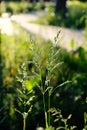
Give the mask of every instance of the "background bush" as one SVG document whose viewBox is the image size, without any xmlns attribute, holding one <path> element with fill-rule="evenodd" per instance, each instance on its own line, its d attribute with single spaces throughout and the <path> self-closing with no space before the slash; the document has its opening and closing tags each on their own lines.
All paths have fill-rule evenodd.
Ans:
<svg viewBox="0 0 87 130">
<path fill-rule="evenodd" d="M 35 3 L 25 2 L 14 2 L 10 1 L 12 2 L 7 2 L 6 5 L 6 11 L 12 14 L 25 13 L 32 12 L 30 11 L 44 10 L 45 8 L 45 4 L 43 3 L 44 4 L 39 3 L 33 4 Z"/>
<path fill-rule="evenodd" d="M 23 2 L 16 2 L 18 1 L 14 2 L 13 1 L 7 2 L 3 2 L 5 1 L 1 2 L 1 12 L 3 13 L 7 11 L 9 13 L 14 14 L 23 13 L 27 13 L 33 11 L 39 11 L 43 10 L 44 11 L 44 15 L 40 16 L 40 17 L 36 22 L 36 23 L 49 25 L 62 26 L 72 28 L 80 29 L 85 27 L 85 23 L 87 12 L 87 2 L 75 1 L 67 1 L 67 10 L 66 19 L 63 19 L 61 15 L 62 14 L 56 14 L 56 16 L 54 12 L 55 8 L 55 3 L 50 3 L 52 2 L 47 3 L 45 2 L 41 3 L 43 2 L 39 2 L 33 3 L 29 2 L 25 1 L 27 2 L 21 1 Z"/>
<path fill-rule="evenodd" d="M 43 15 L 41 19 L 41 16 L 36 22 L 36 23 L 50 25 L 60 26 L 72 28 L 80 29 L 85 27 L 85 23 L 87 12 L 87 7 L 86 9 L 87 3 L 86 1 L 86 3 L 77 1 L 68 1 L 67 4 L 67 10 L 66 19 L 63 19 L 61 15 L 62 14 L 56 14 L 55 16 L 54 11 L 54 5 L 48 4 L 50 5 L 46 5 L 47 12 L 46 12 L 44 16 Z"/>
</svg>

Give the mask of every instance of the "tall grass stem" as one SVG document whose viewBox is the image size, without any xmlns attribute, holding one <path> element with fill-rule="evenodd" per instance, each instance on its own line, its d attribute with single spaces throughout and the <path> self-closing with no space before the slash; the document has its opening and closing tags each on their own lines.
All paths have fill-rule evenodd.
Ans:
<svg viewBox="0 0 87 130">
<path fill-rule="evenodd" d="M 23 121 L 23 130 L 27 129 L 26 128 L 26 118 L 24 118 Z"/>
<path fill-rule="evenodd" d="M 43 93 L 43 99 L 44 111 L 45 120 L 45 124 L 46 128 L 48 128 L 47 115 L 45 102 L 45 97 Z"/>
<path fill-rule="evenodd" d="M 50 110 L 49 112 L 50 108 L 50 92 L 48 90 L 48 124 L 50 127 Z"/>
</svg>

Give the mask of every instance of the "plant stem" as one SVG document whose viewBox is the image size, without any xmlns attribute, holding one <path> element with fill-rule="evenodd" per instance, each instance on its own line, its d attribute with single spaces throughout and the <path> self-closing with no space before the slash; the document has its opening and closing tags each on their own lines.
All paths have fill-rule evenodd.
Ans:
<svg viewBox="0 0 87 130">
<path fill-rule="evenodd" d="M 23 130 L 27 129 L 26 128 L 26 118 L 24 118 L 23 121 Z"/>
<path fill-rule="evenodd" d="M 45 124 L 46 128 L 48 128 L 47 115 L 45 103 L 45 98 L 43 93 L 43 99 L 44 111 L 45 120 Z"/>
<path fill-rule="evenodd" d="M 48 90 L 48 126 L 50 126 L 50 110 L 49 112 L 50 108 L 50 92 Z"/>
</svg>

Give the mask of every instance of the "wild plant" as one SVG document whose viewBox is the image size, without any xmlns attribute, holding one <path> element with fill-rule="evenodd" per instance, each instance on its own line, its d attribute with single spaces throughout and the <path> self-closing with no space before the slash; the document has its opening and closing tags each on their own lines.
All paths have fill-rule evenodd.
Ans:
<svg viewBox="0 0 87 130">
<path fill-rule="evenodd" d="M 65 119 L 61 113 L 61 110 L 54 108 L 52 108 L 51 107 L 50 112 L 53 114 L 51 115 L 55 117 L 54 122 L 62 122 L 59 124 L 63 124 L 62 125 L 57 127 L 56 130 L 72 130 L 76 128 L 76 126 L 70 126 L 68 125 L 68 121 L 71 117 L 72 115 L 71 114 L 66 118 Z"/>
<path fill-rule="evenodd" d="M 83 130 L 87 130 L 87 113 L 85 111 L 84 113 L 84 126 Z M 87 102 L 87 96 L 86 98 L 86 104 Z"/>
<path fill-rule="evenodd" d="M 18 80 L 21 84 L 22 87 L 18 89 L 17 88 L 19 95 L 18 93 L 18 97 L 19 103 L 20 101 L 23 106 L 24 110 L 21 112 L 20 110 L 16 109 L 17 112 L 22 115 L 23 119 L 23 130 L 25 130 L 26 126 L 26 120 L 30 111 L 31 111 L 32 106 L 31 103 L 34 97 L 33 94 L 33 89 L 36 85 L 38 87 L 41 92 L 43 98 L 42 98 L 44 113 L 45 120 L 45 124 L 46 130 L 51 129 L 49 130 L 54 129 L 51 127 L 50 120 L 50 111 L 49 111 L 51 108 L 51 98 L 52 94 L 56 91 L 57 88 L 62 86 L 70 82 L 71 81 L 66 81 L 63 83 L 55 87 L 52 85 L 53 79 L 56 69 L 57 69 L 64 63 L 60 60 L 60 56 L 61 50 L 59 49 L 58 42 L 58 38 L 60 31 L 55 38 L 55 42 L 54 46 L 53 44 L 48 45 L 48 49 L 46 53 L 45 62 L 46 63 L 45 68 L 41 60 L 41 56 L 43 56 L 43 51 L 46 51 L 46 48 L 43 49 L 43 46 L 40 50 L 38 47 L 35 41 L 31 38 L 30 40 L 29 49 L 31 53 L 32 57 L 33 58 L 29 61 L 27 61 L 21 65 L 18 71 L 19 73 Z M 27 109 L 27 105 L 28 107 L 30 109 Z"/>
<path fill-rule="evenodd" d="M 28 77 L 27 78 L 27 74 L 26 71 L 27 73 L 26 68 L 26 63 L 23 63 L 18 70 L 19 76 L 18 74 L 17 81 L 21 83 L 21 87 L 19 88 L 17 88 L 18 98 L 18 104 L 21 104 L 23 109 L 24 110 L 14 109 L 22 116 L 23 120 L 23 130 L 27 129 L 26 128 L 26 121 L 28 116 L 32 109 L 32 102 L 34 97 L 33 92 L 33 90 L 29 90 L 31 91 L 27 90 L 26 85 L 26 81 Z"/>
<path fill-rule="evenodd" d="M 41 55 L 42 51 L 41 53 L 40 48 L 38 52 L 36 49 L 36 47 L 35 42 L 31 42 L 30 50 L 32 51 L 34 55 L 33 54 L 33 58 L 31 62 L 30 60 L 28 63 L 33 65 L 35 67 L 32 67 L 32 77 L 38 77 L 38 83 L 37 81 L 36 85 L 40 90 L 42 94 L 43 98 L 43 105 L 44 109 L 45 123 L 46 129 L 47 129 L 51 126 L 50 121 L 50 111 L 49 111 L 51 107 L 50 102 L 51 104 L 51 97 L 54 92 L 57 88 L 62 86 L 67 83 L 69 83 L 69 81 L 67 81 L 57 86 L 56 87 L 52 86 L 52 82 L 54 74 L 54 71 L 57 71 L 55 70 L 63 64 L 63 62 L 61 61 L 59 61 L 59 57 L 61 52 L 59 51 L 61 51 L 58 46 L 58 38 L 60 31 L 55 38 L 55 45 L 53 45 L 53 44 L 49 46 L 49 50 L 46 58 L 46 64 L 45 68 L 43 68 L 43 66 L 39 61 L 39 59 Z M 44 73 L 43 70 L 43 69 L 44 69 Z M 44 79 L 43 77 L 44 74 Z"/>
<path fill-rule="evenodd" d="M 84 116 L 84 126 L 83 130 L 87 130 L 87 113 L 85 111 Z"/>
</svg>

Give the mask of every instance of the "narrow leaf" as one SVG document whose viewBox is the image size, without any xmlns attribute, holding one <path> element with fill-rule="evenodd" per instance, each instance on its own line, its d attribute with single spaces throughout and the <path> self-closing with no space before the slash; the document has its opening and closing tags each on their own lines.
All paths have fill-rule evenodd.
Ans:
<svg viewBox="0 0 87 130">
<path fill-rule="evenodd" d="M 32 106 L 31 106 L 28 111 L 28 113 L 31 112 L 32 108 Z"/>
<path fill-rule="evenodd" d="M 38 84 L 36 84 L 39 89 L 43 95 L 43 87 L 42 87 Z"/>
<path fill-rule="evenodd" d="M 51 69 L 51 72 L 59 66 L 63 64 L 65 62 L 61 62 L 57 64 Z"/>
<path fill-rule="evenodd" d="M 51 94 L 58 88 L 62 86 L 71 82 L 72 81 L 65 81 L 65 82 L 61 84 L 54 88 Z"/>
<path fill-rule="evenodd" d="M 58 54 L 59 54 L 61 49 L 60 49 L 53 55 L 52 59 L 53 58 Z"/>
<path fill-rule="evenodd" d="M 21 94 L 23 94 L 23 92 L 19 89 L 17 87 L 17 91 Z"/>
<path fill-rule="evenodd" d="M 48 90 L 52 88 L 53 87 L 47 87 L 47 88 L 44 93 L 45 94 Z"/>
<path fill-rule="evenodd" d="M 63 126 L 59 127 L 55 130 L 59 130 L 62 129 L 60 130 L 64 129 L 65 130 L 65 127 L 61 127 Z"/>
<path fill-rule="evenodd" d="M 33 90 L 30 90 L 27 94 L 27 96 L 33 92 Z"/>
<path fill-rule="evenodd" d="M 19 114 L 23 116 L 23 115 L 19 110 L 15 108 L 15 111 L 19 113 Z"/>
</svg>

